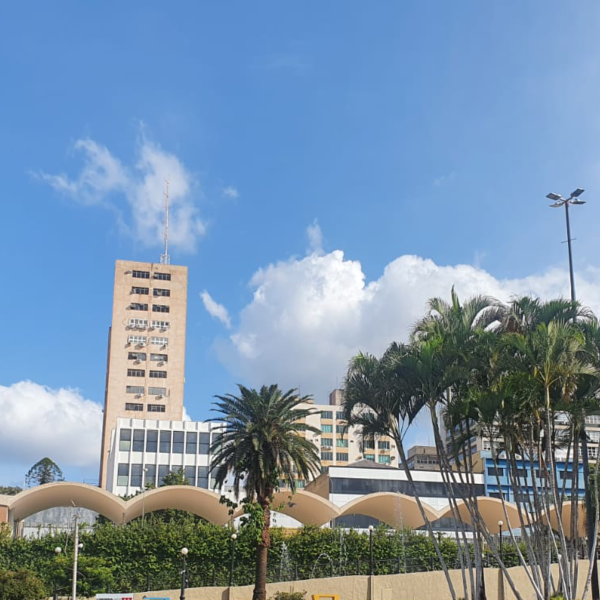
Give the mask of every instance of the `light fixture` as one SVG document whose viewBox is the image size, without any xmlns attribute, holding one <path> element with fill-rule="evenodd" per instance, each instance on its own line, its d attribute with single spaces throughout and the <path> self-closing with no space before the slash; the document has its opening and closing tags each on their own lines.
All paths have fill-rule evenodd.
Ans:
<svg viewBox="0 0 600 600">
<path fill-rule="evenodd" d="M 185 557 L 188 553 L 189 551 L 187 547 L 183 547 L 180 552 Z"/>
</svg>

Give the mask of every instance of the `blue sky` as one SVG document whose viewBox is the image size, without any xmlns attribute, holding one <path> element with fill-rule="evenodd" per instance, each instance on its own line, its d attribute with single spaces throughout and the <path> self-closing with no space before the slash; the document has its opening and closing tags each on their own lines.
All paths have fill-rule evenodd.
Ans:
<svg viewBox="0 0 600 600">
<path fill-rule="evenodd" d="M 2 8 L 0 127 L 4 277 L 0 303 L 5 319 L 0 356 L 0 404 L 5 415 L 1 438 L 0 483 L 19 482 L 25 469 L 44 454 L 54 455 L 72 479 L 95 478 L 95 446 L 88 434 L 97 424 L 98 410 L 84 400 L 102 402 L 115 259 L 158 261 L 161 232 L 144 222 L 148 214 L 158 217 L 164 176 L 171 177 L 181 224 L 193 222 L 197 227 L 177 233 L 171 250 L 172 262 L 190 266 L 186 408 L 193 419 L 207 418 L 213 394 L 234 391 L 234 382 L 294 385 L 322 400 L 343 376 L 344 364 L 357 349 L 380 352 L 390 340 L 402 338 L 431 295 L 447 295 L 454 282 L 462 293 L 568 295 L 563 215 L 548 208 L 545 193 L 585 187 L 588 204 L 572 212 L 580 299 L 600 311 L 599 254 L 600 184 L 600 7 L 597 3 L 531 2 L 336 2 L 293 3 L 79 3 L 12 3 Z M 199 295 L 205 290 L 221 308 L 209 314 Z M 57 410 L 60 394 L 68 394 L 72 413 Z M 80 458 L 74 461 L 70 440 L 75 440 Z"/>
</svg>

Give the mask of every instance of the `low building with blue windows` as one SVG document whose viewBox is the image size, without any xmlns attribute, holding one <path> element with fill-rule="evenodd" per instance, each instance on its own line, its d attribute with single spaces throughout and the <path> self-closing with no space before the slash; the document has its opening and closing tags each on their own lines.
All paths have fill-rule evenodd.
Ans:
<svg viewBox="0 0 600 600">
<path fill-rule="evenodd" d="M 535 461 L 523 460 L 516 460 L 516 470 L 513 466 L 516 486 L 513 485 L 513 481 L 509 472 L 509 461 L 505 458 L 498 458 L 494 461 L 489 451 L 481 451 L 481 457 L 484 477 L 485 495 L 491 497 L 500 498 L 502 493 L 506 501 L 515 502 L 517 493 L 533 499 L 534 485 L 538 490 L 545 487 L 544 473 L 540 471 L 539 463 Z M 557 483 L 560 494 L 564 489 L 564 497 L 569 499 L 574 494 L 573 487 L 573 463 L 562 460 L 556 460 Z M 578 464 L 578 478 L 575 484 L 579 498 L 584 499 L 585 480 L 583 474 L 583 466 Z"/>
</svg>

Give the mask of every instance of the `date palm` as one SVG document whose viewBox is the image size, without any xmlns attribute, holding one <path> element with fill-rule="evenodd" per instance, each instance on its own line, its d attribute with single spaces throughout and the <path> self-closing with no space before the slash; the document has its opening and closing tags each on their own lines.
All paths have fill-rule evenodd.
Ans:
<svg viewBox="0 0 600 600">
<path fill-rule="evenodd" d="M 255 586 L 252 600 L 266 600 L 267 555 L 270 544 L 270 526 L 271 502 L 280 480 L 285 481 L 293 493 L 296 487 L 295 472 L 306 481 L 319 472 L 320 459 L 314 444 L 301 435 L 306 431 L 321 432 L 305 422 L 306 418 L 313 411 L 299 406 L 309 400 L 309 396 L 299 397 L 294 389 L 283 393 L 277 385 L 263 386 L 257 390 L 238 385 L 239 395 L 228 394 L 218 397 L 213 410 L 219 414 L 218 419 L 225 422 L 221 435 L 211 448 L 212 457 L 211 468 L 216 485 L 220 487 L 232 476 L 234 493 L 239 499 L 241 488 L 244 492 L 243 502 L 257 504 L 262 512 L 260 521 L 261 531 L 257 544 Z"/>
</svg>

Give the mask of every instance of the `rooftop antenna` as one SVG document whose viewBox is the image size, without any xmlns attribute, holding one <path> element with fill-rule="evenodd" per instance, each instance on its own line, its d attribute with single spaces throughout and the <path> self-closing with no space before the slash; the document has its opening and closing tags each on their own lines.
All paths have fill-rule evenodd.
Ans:
<svg viewBox="0 0 600 600">
<path fill-rule="evenodd" d="M 169 180 L 165 179 L 164 197 L 165 199 L 165 218 L 164 237 L 164 241 L 165 247 L 164 254 L 161 254 L 160 260 L 160 264 L 166 265 L 170 264 L 170 257 L 168 253 L 168 238 L 169 216 Z"/>
</svg>

